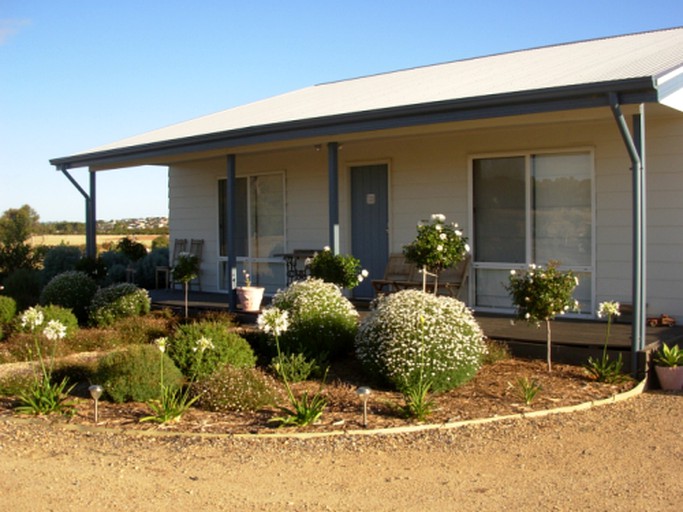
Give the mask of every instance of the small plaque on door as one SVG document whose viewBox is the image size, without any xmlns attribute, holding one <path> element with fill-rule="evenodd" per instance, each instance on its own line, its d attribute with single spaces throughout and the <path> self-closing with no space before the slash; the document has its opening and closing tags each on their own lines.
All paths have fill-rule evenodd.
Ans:
<svg viewBox="0 0 683 512">
<path fill-rule="evenodd" d="M 376 202 L 376 198 L 375 194 L 371 193 L 366 195 L 366 204 L 370 205 L 374 205 Z"/>
</svg>

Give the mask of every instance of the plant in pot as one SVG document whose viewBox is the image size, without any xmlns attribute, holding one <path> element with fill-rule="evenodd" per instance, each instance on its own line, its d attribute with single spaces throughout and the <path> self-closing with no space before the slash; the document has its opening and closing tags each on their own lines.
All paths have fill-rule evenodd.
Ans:
<svg viewBox="0 0 683 512">
<path fill-rule="evenodd" d="M 262 302 L 265 289 L 264 287 L 252 286 L 250 274 L 245 269 L 241 272 L 243 273 L 245 285 L 237 288 L 237 293 L 239 301 L 243 311 L 248 312 L 256 312 L 260 311 L 261 302 Z"/>
<path fill-rule="evenodd" d="M 664 343 L 655 356 L 654 360 L 655 366 L 655 370 L 661 386 L 663 390 L 683 390 L 683 352 L 678 345 L 670 347 Z"/>
</svg>

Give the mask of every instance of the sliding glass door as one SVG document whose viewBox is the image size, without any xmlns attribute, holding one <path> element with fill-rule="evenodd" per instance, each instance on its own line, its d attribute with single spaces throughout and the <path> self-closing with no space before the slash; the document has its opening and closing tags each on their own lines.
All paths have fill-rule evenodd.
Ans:
<svg viewBox="0 0 683 512">
<path fill-rule="evenodd" d="M 560 153 L 544 153 L 472 159 L 474 246 L 475 305 L 480 309 L 502 310 L 511 308 L 511 302 L 505 287 L 511 269 L 523 269 L 532 263 L 545 266 L 551 261 L 558 262 L 559 268 L 572 270 L 579 276 L 580 284 L 575 294 L 581 305 L 582 312 L 592 313 L 593 246 L 593 176 L 592 154 L 588 151 Z"/>
<path fill-rule="evenodd" d="M 243 269 L 251 275 L 252 285 L 265 287 L 268 293 L 274 292 L 285 284 L 285 272 L 282 257 L 276 255 L 284 252 L 285 242 L 284 182 L 283 174 L 269 174 L 236 178 L 235 199 L 236 225 L 234 242 L 238 259 L 238 285 L 244 284 Z M 229 289 L 229 277 L 227 269 L 227 246 L 229 242 L 225 237 L 225 224 L 227 216 L 226 185 L 225 179 L 221 179 L 218 184 L 220 289 L 225 290 Z"/>
</svg>

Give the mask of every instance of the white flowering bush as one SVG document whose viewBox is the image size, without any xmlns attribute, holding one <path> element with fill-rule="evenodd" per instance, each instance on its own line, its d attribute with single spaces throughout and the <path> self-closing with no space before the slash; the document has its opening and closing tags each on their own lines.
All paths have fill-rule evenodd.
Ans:
<svg viewBox="0 0 683 512">
<path fill-rule="evenodd" d="M 284 290 L 278 292 L 273 298 L 273 306 L 288 313 L 289 326 L 279 339 L 284 353 L 302 353 L 319 361 L 329 357 L 335 357 L 353 349 L 353 342 L 357 327 L 358 314 L 351 302 L 344 296 L 336 285 L 317 279 L 309 279 L 294 283 Z"/>
<path fill-rule="evenodd" d="M 316 253 L 309 265 L 311 276 L 337 285 L 342 288 L 348 289 L 352 289 L 359 285 L 368 275 L 368 271 L 362 268 L 359 260 L 351 255 L 335 255 L 327 245 L 322 252 Z"/>
<path fill-rule="evenodd" d="M 429 223 L 420 222 L 417 227 L 417 236 L 413 242 L 404 247 L 404 255 L 408 261 L 420 267 L 426 267 L 428 271 L 439 274 L 442 270 L 455 266 L 465 258 L 470 249 L 466 238 L 456 223 L 447 224 L 444 214 L 432 214 Z"/>
<path fill-rule="evenodd" d="M 93 325 L 100 326 L 106 326 L 110 325 L 120 318 L 135 316 L 140 316 L 150 312 L 151 302 L 147 291 L 129 283 L 119 283 L 98 290 L 94 296 L 90 308 L 90 321 Z"/>
<path fill-rule="evenodd" d="M 230 412 L 257 411 L 267 406 L 271 406 L 277 402 L 278 395 L 274 381 L 257 368 L 236 368 L 230 365 L 226 365 L 209 377 L 198 381 L 193 385 L 192 392 L 199 397 L 197 405 L 200 409 L 216 412 Z"/>
<path fill-rule="evenodd" d="M 356 354 L 369 373 L 380 376 L 401 391 L 414 386 L 420 378 L 429 380 L 432 391 L 441 391 L 454 388 L 471 379 L 479 369 L 486 351 L 482 332 L 472 313 L 462 302 L 450 297 L 433 295 L 416 290 L 404 290 L 397 293 L 379 297 L 369 315 L 360 325 L 356 338 Z"/>
</svg>

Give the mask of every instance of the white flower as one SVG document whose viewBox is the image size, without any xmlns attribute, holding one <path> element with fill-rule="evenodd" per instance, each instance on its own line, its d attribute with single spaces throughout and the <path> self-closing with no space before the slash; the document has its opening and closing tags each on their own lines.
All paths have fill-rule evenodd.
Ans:
<svg viewBox="0 0 683 512">
<path fill-rule="evenodd" d="M 438 250 L 436 251 L 441 251 L 439 252 L 443 251 L 443 245 L 437 245 L 436 249 Z"/>
<path fill-rule="evenodd" d="M 515 274 L 516 276 L 516 271 L 515 269 L 511 269 L 510 271 L 510 275 L 514 276 Z"/>
<path fill-rule="evenodd" d="M 537 268 L 536 264 L 533 264 L 533 263 L 529 265 L 529 268 L 533 270 Z"/>
<path fill-rule="evenodd" d="M 367 278 L 369 274 L 368 270 L 364 269 L 361 271 L 361 275 L 365 278 L 366 276 Z"/>
<path fill-rule="evenodd" d="M 578 286 L 579 285 L 579 281 L 578 276 L 574 276 L 574 280 L 576 285 Z"/>
<path fill-rule="evenodd" d="M 194 350 L 199 350 L 200 353 L 202 353 L 207 349 L 214 349 L 215 347 L 213 343 L 210 339 L 205 337 L 202 337 L 196 341 L 196 349 Z"/>
<path fill-rule="evenodd" d="M 528 311 L 525 315 L 525 318 L 528 319 L 532 316 L 530 314 Z"/>
<path fill-rule="evenodd" d="M 23 328 L 27 327 L 33 332 L 37 327 L 43 323 L 44 319 L 43 312 L 33 307 L 32 307 L 23 312 L 21 319 L 21 324 Z"/>
<path fill-rule="evenodd" d="M 465 252 L 469 253 L 471 249 L 469 245 L 470 244 L 465 244 L 464 246 Z"/>
<path fill-rule="evenodd" d="M 331 251 L 331 250 L 330 246 L 324 246 L 323 249 L 323 251 Z"/>
<path fill-rule="evenodd" d="M 602 318 L 604 316 L 610 317 L 611 316 L 620 316 L 620 306 L 619 302 L 603 302 L 599 304 L 599 308 L 597 312 L 598 317 Z"/>
<path fill-rule="evenodd" d="M 432 214 L 431 217 L 432 222 L 437 222 L 441 223 L 445 222 L 445 215 L 441 214 Z"/>
<path fill-rule="evenodd" d="M 453 232 L 458 236 L 461 237 L 463 236 L 463 232 L 461 230 L 457 229 Z"/>
<path fill-rule="evenodd" d="M 442 240 L 446 240 L 447 238 L 447 234 L 445 233 L 441 233 L 439 236 L 440 239 Z"/>
<path fill-rule="evenodd" d="M 272 333 L 276 337 L 287 330 L 289 326 L 288 317 L 288 312 L 275 307 L 272 307 L 267 309 L 258 317 L 257 322 L 259 329 L 266 333 Z"/>
<path fill-rule="evenodd" d="M 363 281 L 364 279 L 364 278 L 360 273 L 357 277 L 359 283 Z"/>
<path fill-rule="evenodd" d="M 161 353 L 165 352 L 168 339 L 167 337 L 161 337 L 156 339 L 155 338 L 154 342 Z"/>
<path fill-rule="evenodd" d="M 43 332 L 43 334 L 49 339 L 47 340 L 53 341 L 64 338 L 66 334 L 66 326 L 60 322 L 56 320 L 50 320 L 47 324 Z"/>
</svg>

